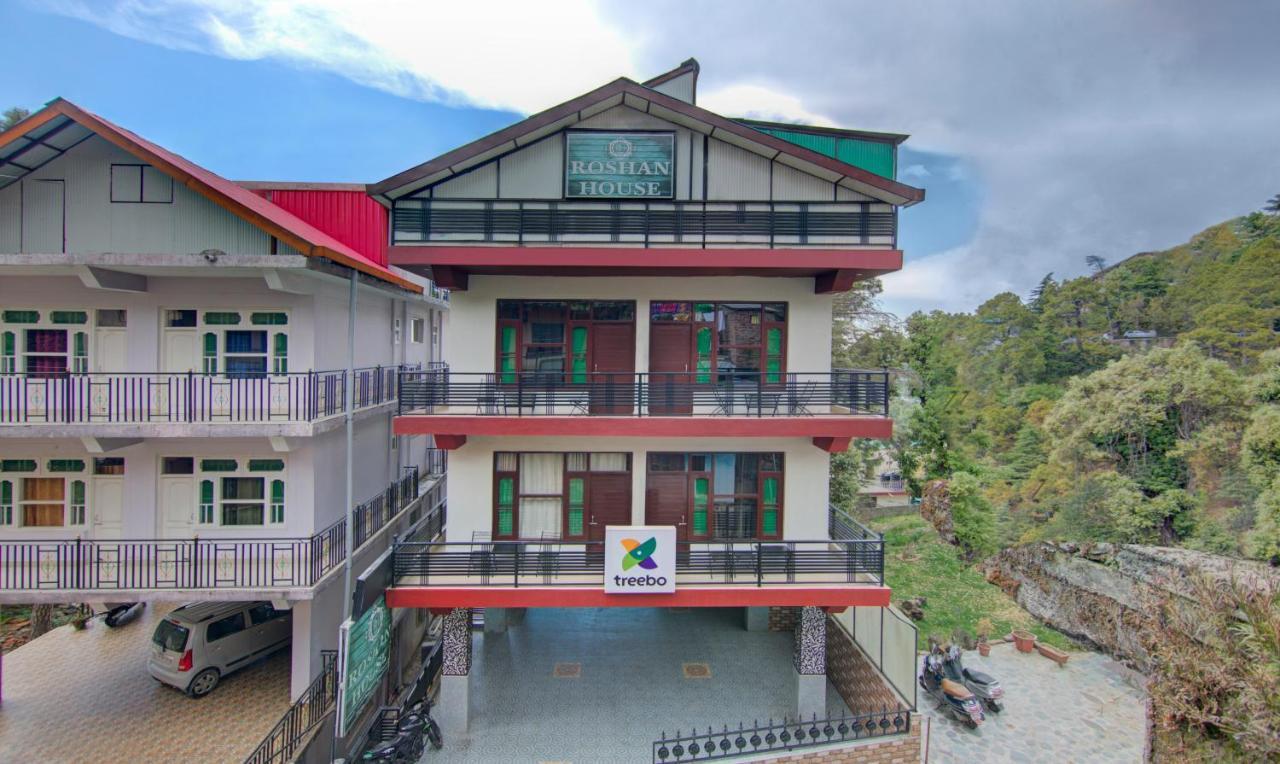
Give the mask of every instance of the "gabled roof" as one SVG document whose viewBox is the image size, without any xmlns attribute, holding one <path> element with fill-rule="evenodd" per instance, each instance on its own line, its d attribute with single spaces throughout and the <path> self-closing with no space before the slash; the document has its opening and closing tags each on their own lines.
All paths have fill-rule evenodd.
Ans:
<svg viewBox="0 0 1280 764">
<path fill-rule="evenodd" d="M 620 103 L 738 146 L 850 188 L 905 206 L 924 200 L 924 190 L 895 181 L 808 149 L 659 92 L 627 78 L 620 78 L 601 87 L 379 182 L 368 186 L 369 193 L 384 200 L 390 200 L 461 172 L 477 164 L 520 147 Z"/>
<path fill-rule="evenodd" d="M 14 181 L 60 155 L 91 134 L 95 134 L 170 176 L 188 188 L 289 245 L 304 255 L 329 260 L 409 291 L 423 292 L 420 285 L 383 266 L 259 195 L 66 100 L 58 98 L 0 135 L 0 187 Z M 19 160 L 34 155 L 42 160 L 28 165 Z"/>
</svg>

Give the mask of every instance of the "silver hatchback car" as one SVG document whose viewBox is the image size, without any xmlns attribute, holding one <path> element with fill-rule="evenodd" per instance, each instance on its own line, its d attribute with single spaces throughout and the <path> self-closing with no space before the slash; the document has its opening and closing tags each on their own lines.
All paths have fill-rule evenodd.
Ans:
<svg viewBox="0 0 1280 764">
<path fill-rule="evenodd" d="M 167 614 L 157 626 L 152 638 L 152 653 L 148 661 L 148 672 L 159 681 L 177 688 L 196 698 L 208 695 L 223 677 L 290 644 L 292 631 L 290 611 L 275 609 L 269 601 L 253 602 L 206 602 L 184 605 Z"/>
</svg>

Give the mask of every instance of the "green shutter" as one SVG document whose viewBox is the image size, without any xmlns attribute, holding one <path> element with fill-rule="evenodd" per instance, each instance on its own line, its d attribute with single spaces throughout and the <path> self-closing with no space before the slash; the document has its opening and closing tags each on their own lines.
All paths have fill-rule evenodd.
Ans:
<svg viewBox="0 0 1280 764">
<path fill-rule="evenodd" d="M 15 334 L 12 332 L 4 332 L 0 337 L 0 354 L 7 356 L 11 356 L 15 355 Z"/>
<path fill-rule="evenodd" d="M 588 333 L 587 327 L 576 327 L 572 330 L 571 341 L 572 362 L 571 360 L 572 379 L 573 383 L 584 383 L 588 382 L 587 373 L 587 355 Z"/>
<path fill-rule="evenodd" d="M 712 381 L 711 369 L 712 365 L 711 351 L 712 337 L 712 330 L 708 327 L 702 327 L 697 330 L 696 341 L 696 382 L 701 383 L 707 383 Z"/>
<path fill-rule="evenodd" d="M 276 479 L 272 481 L 271 488 L 272 503 L 284 503 L 284 481 Z"/>
<path fill-rule="evenodd" d="M 212 332 L 208 332 L 203 335 L 203 371 L 207 374 L 213 374 L 217 373 L 217 334 Z"/>
<path fill-rule="evenodd" d="M 248 470 L 252 472 L 273 471 L 282 471 L 284 468 L 284 461 L 280 459 L 250 459 L 248 462 Z"/>
<path fill-rule="evenodd" d="M 12 505 L 12 485 L 11 481 L 0 481 L 0 505 Z"/>
<path fill-rule="evenodd" d="M 71 503 L 74 505 L 85 505 L 85 482 L 81 480 L 76 480 L 71 482 Z"/>
<path fill-rule="evenodd" d="M 770 383 L 777 383 L 781 381 L 782 361 L 782 333 L 780 328 L 769 328 L 766 333 L 766 380 Z"/>
<path fill-rule="evenodd" d="M 24 459 L 6 459 L 0 461 L 0 472 L 35 472 L 38 466 L 34 460 Z"/>
<path fill-rule="evenodd" d="M 81 472 L 85 470 L 86 464 L 84 460 L 78 459 L 53 459 L 48 462 L 48 472 Z"/>
<path fill-rule="evenodd" d="M 274 334 L 274 372 L 277 374 L 286 374 L 288 371 L 287 361 L 288 347 L 288 335 L 281 333 Z"/>
<path fill-rule="evenodd" d="M 12 310 L 5 310 L 2 315 L 4 322 L 15 324 L 34 324 L 39 322 L 40 313 L 36 311 Z"/>
<path fill-rule="evenodd" d="M 511 326 L 504 326 L 501 330 L 501 370 L 503 383 L 515 383 L 516 379 L 516 328 Z"/>
<path fill-rule="evenodd" d="M 694 535 L 708 535 L 708 494 L 709 480 L 705 478 L 695 478 L 694 483 L 693 530 Z"/>
<path fill-rule="evenodd" d="M 58 324 L 84 324 L 88 322 L 88 317 L 86 312 L 80 311 L 52 311 L 49 316 L 51 323 Z"/>
<path fill-rule="evenodd" d="M 202 459 L 200 463 L 201 470 L 205 472 L 235 472 L 238 466 L 237 461 L 233 459 Z"/>
<path fill-rule="evenodd" d="M 253 312 L 250 318 L 252 324 L 257 325 L 287 325 L 288 321 L 287 313 L 281 312 Z M 206 314 L 206 323 L 209 323 L 208 318 L 208 314 Z"/>
<path fill-rule="evenodd" d="M 774 477 L 766 477 L 763 482 L 763 502 L 764 508 L 762 526 L 762 535 L 769 536 L 778 536 L 778 479 Z"/>
<path fill-rule="evenodd" d="M 213 502 L 214 486 L 212 480 L 202 480 L 201 482 L 200 497 L 201 504 L 210 504 Z"/>
<path fill-rule="evenodd" d="M 498 521 L 497 535 L 500 537 L 513 535 L 514 521 L 514 478 L 504 477 L 498 480 Z"/>
<path fill-rule="evenodd" d="M 241 321 L 241 315 L 237 312 L 206 312 L 203 317 L 205 325 L 238 325 Z"/>
<path fill-rule="evenodd" d="M 571 478 L 569 482 L 569 499 L 568 536 L 581 536 L 584 532 L 584 518 L 585 514 L 584 495 L 584 480 L 580 478 Z"/>
</svg>

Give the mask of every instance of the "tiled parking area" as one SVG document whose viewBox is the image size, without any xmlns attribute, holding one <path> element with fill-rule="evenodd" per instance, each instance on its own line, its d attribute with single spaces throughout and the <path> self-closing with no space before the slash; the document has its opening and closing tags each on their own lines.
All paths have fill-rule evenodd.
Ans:
<svg viewBox="0 0 1280 764">
<path fill-rule="evenodd" d="M 720 725 L 794 714 L 797 684 L 792 666 L 792 633 L 745 631 L 742 609 L 532 609 L 504 634 L 473 634 L 475 649 L 471 687 L 473 709 L 470 733 L 463 739 L 446 739 L 444 751 L 426 754 L 421 762 L 651 762 L 651 742 L 661 734 Z M 828 686 L 828 710 L 834 714 L 847 712 L 840 697 Z"/>
<path fill-rule="evenodd" d="M 1086 764 L 1135 763 L 1142 761 L 1145 723 L 1145 693 L 1135 687 L 1135 676 L 1104 655 L 1090 652 L 1074 652 L 1064 668 L 1039 655 L 1018 653 L 1012 644 L 996 644 L 988 659 L 966 651 L 964 666 L 994 675 L 1006 690 L 1006 709 L 999 714 L 988 714 L 985 723 L 973 732 L 935 710 L 933 700 L 921 690 L 919 703 L 922 712 L 933 717 L 929 761 L 933 764 L 958 764 L 972 762 L 999 764 L 1045 761 Z"/>
<path fill-rule="evenodd" d="M 96 619 L 84 632 L 65 625 L 3 656 L 3 703 L 0 707 L 0 760 L 42 762 L 242 762 L 288 708 L 290 657 L 287 649 L 226 678 L 211 694 L 197 701 L 151 679 L 145 667 L 155 622 L 171 605 L 150 605 L 136 621 L 112 630 Z"/>
</svg>

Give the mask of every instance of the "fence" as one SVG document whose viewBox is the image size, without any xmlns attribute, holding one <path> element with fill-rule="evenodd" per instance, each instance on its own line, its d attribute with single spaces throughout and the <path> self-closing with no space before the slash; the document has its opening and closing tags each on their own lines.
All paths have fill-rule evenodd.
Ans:
<svg viewBox="0 0 1280 764">
<path fill-rule="evenodd" d="M 291 761 L 299 746 L 313 729 L 317 727 L 333 709 L 336 699 L 337 682 L 336 667 L 337 651 L 322 650 L 322 671 L 272 729 L 249 757 L 245 760 L 245 764 L 284 764 Z"/>
<path fill-rule="evenodd" d="M 313 586 L 345 560 L 346 518 L 309 537 L 290 539 L 182 539 L 101 540 L 79 538 L 51 541 L 29 540 L 0 540 L 0 591 L 29 590 L 257 589 Z M 420 480 L 417 467 L 412 467 L 404 477 L 388 486 L 381 494 L 354 508 L 354 548 L 358 548 L 418 498 Z M 433 503 L 445 494 L 443 478 L 432 487 Z"/>
<path fill-rule="evenodd" d="M 665 733 L 652 743 L 652 763 L 657 764 L 714 760 L 772 752 L 781 752 L 907 733 L 911 728 L 911 712 L 906 710 L 886 710 L 877 712 L 812 720 L 774 723 L 772 719 L 763 725 L 753 721 L 750 727 L 740 722 L 736 730 L 726 726 L 716 733 L 709 726 L 706 733 L 691 732 L 682 736 L 679 730 L 674 737 L 667 737 Z"/>
<path fill-rule="evenodd" d="M 562 371 L 501 371 L 493 373 L 464 373 L 440 368 L 401 371 L 399 412 L 428 411 L 436 415 L 551 416 L 598 415 L 625 416 L 747 416 L 888 415 L 889 379 L 888 371 L 840 370 L 818 373 L 728 370 L 663 373 Z"/>
<path fill-rule="evenodd" d="M 345 413 L 348 377 L 345 370 L 253 375 L 182 373 L 77 373 L 55 374 L 14 373 L 0 375 L 0 424 L 197 423 L 312 422 Z M 396 401 L 400 371 L 419 367 L 364 367 L 354 371 L 352 392 L 357 410 Z"/>
</svg>

